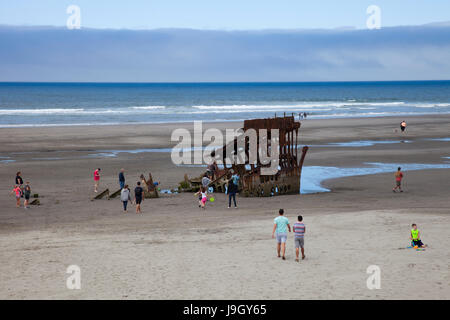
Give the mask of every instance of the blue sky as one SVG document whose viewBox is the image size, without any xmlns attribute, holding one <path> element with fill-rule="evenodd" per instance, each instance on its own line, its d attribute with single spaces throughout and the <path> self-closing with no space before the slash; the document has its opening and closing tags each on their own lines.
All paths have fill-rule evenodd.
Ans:
<svg viewBox="0 0 450 320">
<path fill-rule="evenodd" d="M 346 26 L 365 28 L 367 6 L 374 4 L 382 9 L 382 26 L 417 25 L 450 20 L 450 1 L 446 0 L 303 0 L 136 0 L 121 1 L 100 0 L 14 0 L 0 2 L 0 25 L 40 25 L 65 26 L 67 17 L 66 8 L 73 3 L 81 8 L 82 27 L 99 28 L 125 28 L 136 29 L 175 28 L 216 29 L 234 30 L 239 29 L 268 29 L 277 28 L 286 29 L 309 28 L 334 28 Z"/>
</svg>

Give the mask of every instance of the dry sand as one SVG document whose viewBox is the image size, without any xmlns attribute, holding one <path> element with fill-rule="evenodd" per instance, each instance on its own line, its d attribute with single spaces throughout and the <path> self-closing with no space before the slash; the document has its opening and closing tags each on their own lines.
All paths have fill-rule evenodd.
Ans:
<svg viewBox="0 0 450 320">
<path fill-rule="evenodd" d="M 204 212 L 198 209 L 196 199 L 192 194 L 164 195 L 159 199 L 149 199 L 144 202 L 142 215 L 133 214 L 133 206 L 128 214 L 122 214 L 120 200 L 88 201 L 93 194 L 92 172 L 95 167 L 102 167 L 102 185 L 115 190 L 118 170 L 124 166 L 128 182 L 133 184 L 139 174 L 151 172 L 164 188 L 175 187 L 186 172 L 191 176 L 202 173 L 202 168 L 177 167 L 172 164 L 169 153 L 121 153 L 115 158 L 88 157 L 97 150 L 173 147 L 170 137 L 172 130 L 184 124 L 163 125 L 30 128 L 0 129 L 0 156 L 11 155 L 17 162 L 0 164 L 0 240 L 0 299 L 303 299 L 410 299 L 412 293 L 416 299 L 450 299 L 449 277 L 450 169 L 412 171 L 406 173 L 407 189 L 403 194 L 392 194 L 393 177 L 392 173 L 334 179 L 323 183 L 333 192 L 316 194 L 267 198 L 238 198 L 239 209 L 227 209 L 225 195 L 219 194 Z M 359 148 L 341 147 L 311 147 L 305 162 L 306 166 L 360 167 L 365 162 L 410 163 L 443 163 L 450 154 L 450 142 L 426 139 L 450 137 L 450 115 L 407 118 L 408 130 L 406 137 L 394 132 L 402 118 L 387 118 L 302 121 L 301 143 L 312 145 L 359 140 L 406 139 L 413 143 L 383 144 Z M 286 262 L 277 258 L 271 232 L 274 217 L 282 206 L 292 224 L 300 211 L 308 228 L 305 240 L 307 259 L 298 263 L 294 261 L 293 235 L 288 237 Z M 40 194 L 42 205 L 28 210 L 15 208 L 14 198 L 9 193 L 18 169 L 31 184 L 33 191 Z M 419 224 L 424 242 L 431 246 L 425 251 L 406 250 L 411 222 Z M 66 267 L 76 264 L 81 268 L 81 290 L 66 289 Z M 378 265 L 381 270 L 381 290 L 369 290 L 366 285 L 368 265 Z M 240 127 L 241 123 L 214 123 L 204 127 Z"/>
</svg>

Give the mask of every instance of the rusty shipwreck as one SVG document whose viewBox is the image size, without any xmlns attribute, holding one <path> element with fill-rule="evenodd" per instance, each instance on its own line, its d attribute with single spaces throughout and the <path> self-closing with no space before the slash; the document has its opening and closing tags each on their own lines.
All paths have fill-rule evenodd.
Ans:
<svg viewBox="0 0 450 320">
<path fill-rule="evenodd" d="M 259 153 L 256 162 L 226 165 L 221 168 L 216 166 L 214 176 L 209 185 L 216 192 L 225 192 L 228 180 L 232 174 L 236 174 L 240 177 L 238 185 L 240 195 L 247 197 L 260 197 L 273 196 L 285 194 L 299 194 L 300 190 L 301 173 L 303 164 L 308 149 L 307 145 L 299 149 L 299 145 L 298 136 L 301 123 L 295 120 L 294 115 L 290 116 L 286 116 L 263 119 L 244 120 L 243 134 L 252 129 L 256 131 L 258 147 L 258 151 L 261 146 L 266 147 L 268 153 L 271 146 L 271 138 L 269 133 L 264 144 L 261 144 L 260 129 L 266 129 L 270 132 L 271 129 L 278 129 L 279 135 L 278 143 L 279 145 L 279 156 L 278 169 L 276 173 L 271 175 L 265 175 L 261 174 L 261 169 L 268 166 L 268 164 L 262 164 Z M 238 151 L 238 142 L 239 136 L 231 142 L 218 149 L 211 152 L 211 157 L 215 158 L 219 155 L 222 159 L 226 159 L 227 151 L 236 154 Z M 202 183 L 202 176 L 190 179 L 185 174 L 185 179 L 180 184 L 180 189 L 195 191 L 199 189 Z M 247 138 L 243 144 L 245 150 L 245 154 L 248 155 L 250 146 L 248 139 Z"/>
</svg>

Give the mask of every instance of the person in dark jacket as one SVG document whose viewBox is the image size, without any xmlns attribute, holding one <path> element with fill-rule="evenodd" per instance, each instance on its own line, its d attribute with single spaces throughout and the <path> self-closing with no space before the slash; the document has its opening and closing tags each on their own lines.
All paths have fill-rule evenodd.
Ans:
<svg viewBox="0 0 450 320">
<path fill-rule="evenodd" d="M 229 203 L 228 208 L 231 208 L 231 201 L 233 198 L 234 205 L 237 210 L 236 198 L 236 194 L 238 191 L 238 187 L 233 181 L 233 179 L 229 179 L 228 182 L 227 193 L 228 191 Z"/>
<path fill-rule="evenodd" d="M 142 187 L 141 186 L 141 182 L 137 182 L 137 185 L 134 191 L 135 195 L 136 211 L 137 215 L 141 213 L 141 203 L 143 200 L 143 195 L 144 191 Z"/>
</svg>

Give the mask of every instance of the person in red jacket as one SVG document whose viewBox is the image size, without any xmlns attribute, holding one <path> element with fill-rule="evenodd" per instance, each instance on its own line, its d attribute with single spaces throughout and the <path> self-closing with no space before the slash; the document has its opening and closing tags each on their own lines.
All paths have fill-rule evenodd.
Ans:
<svg viewBox="0 0 450 320">
<path fill-rule="evenodd" d="M 94 172 L 94 192 L 98 193 L 98 188 L 100 181 L 100 173 L 101 169 L 99 168 L 97 168 Z"/>
</svg>

